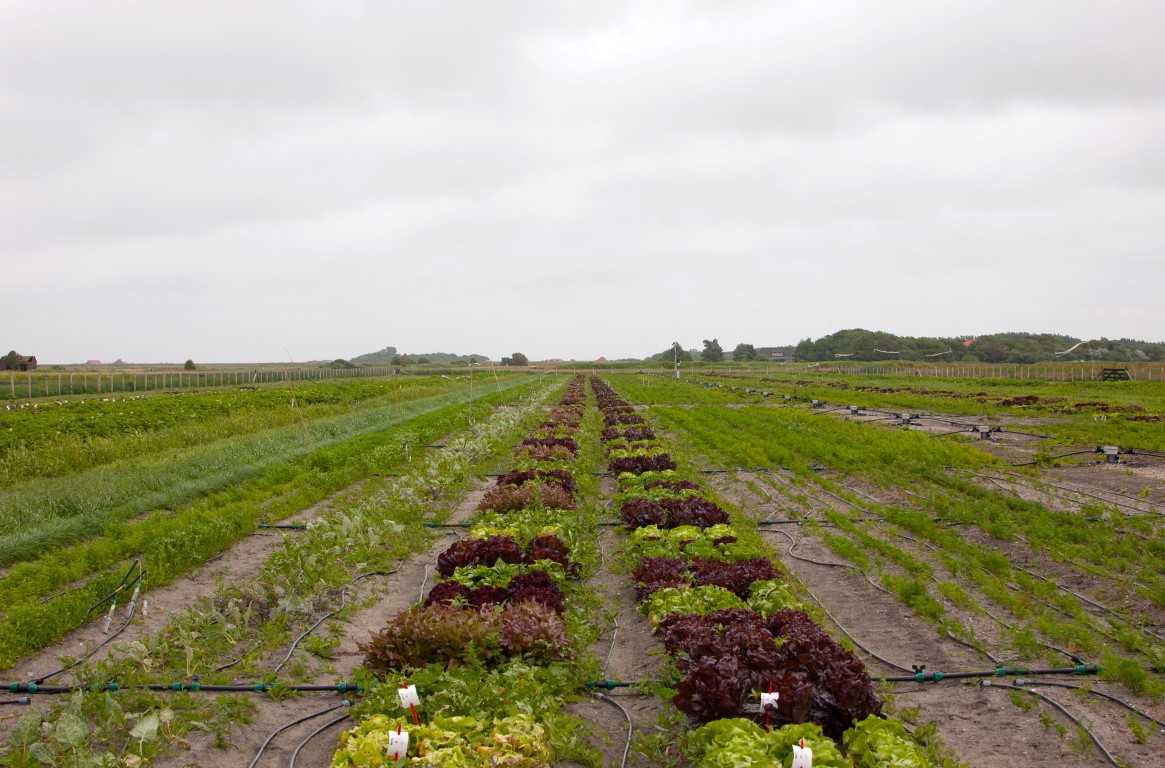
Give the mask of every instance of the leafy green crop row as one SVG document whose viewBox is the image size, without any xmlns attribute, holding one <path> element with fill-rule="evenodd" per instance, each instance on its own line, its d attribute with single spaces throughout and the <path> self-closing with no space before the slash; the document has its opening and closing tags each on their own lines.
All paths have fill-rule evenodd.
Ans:
<svg viewBox="0 0 1165 768">
<path fill-rule="evenodd" d="M 290 481 L 277 479 L 293 464 L 308 460 L 325 471 L 330 460 L 325 453 L 311 456 L 317 450 L 339 445 L 359 435 L 373 434 L 440 407 L 470 400 L 470 392 L 462 387 L 443 393 L 423 396 L 408 402 L 380 403 L 370 408 L 301 425 L 293 425 L 230 438 L 207 445 L 139 457 L 68 476 L 27 481 L 0 493 L 0 566 L 36 557 L 58 546 L 102 534 L 108 526 L 159 509 L 175 510 L 197 499 L 241 485 L 258 478 L 264 488 Z"/>
<path fill-rule="evenodd" d="M 273 466 L 252 479 L 170 513 L 158 512 L 136 521 L 106 524 L 100 538 L 46 553 L 34 562 L 17 564 L 0 579 L 0 600 L 4 620 L 0 627 L 0 667 L 8 667 L 16 658 L 48 645 L 84 621 L 87 608 L 116 587 L 127 558 L 140 557 L 145 561 L 149 586 L 163 584 L 219 552 L 250 531 L 261 521 L 282 519 L 308 507 L 383 466 L 403 459 L 406 444 L 423 445 L 472 422 L 494 403 L 503 402 L 533 386 L 527 383 L 508 392 L 487 394 L 473 403 L 429 408 L 429 412 L 393 428 L 353 438 Z M 60 597 L 41 603 L 41 598 L 47 597 L 72 584 Z"/>
<path fill-rule="evenodd" d="M 313 624 L 315 616 L 330 608 L 340 621 L 356 606 L 343 600 L 358 572 L 387 571 L 436 537 L 426 523 L 447 519 L 449 508 L 496 458 L 496 448 L 509 443 L 524 424 L 541 415 L 540 402 L 551 390 L 544 388 L 519 408 L 498 408 L 485 419 L 488 409 L 476 405 L 448 422 L 470 427 L 449 437 L 445 450 L 423 454 L 406 464 L 403 452 L 395 451 L 376 470 L 407 469 L 398 479 L 373 478 L 302 532 L 286 535 L 280 548 L 260 567 L 258 578 L 245 583 L 220 584 L 213 595 L 202 595 L 191 608 L 173 617 L 163 629 L 129 643 L 116 642 L 110 659 L 70 671 L 84 682 L 102 683 L 114 678 L 124 686 L 187 679 L 211 683 L 275 679 L 267 655 L 289 642 L 292 632 Z M 228 732 L 250 720 L 247 696 L 215 700 L 206 695 L 165 694 L 122 689 L 118 694 L 79 694 L 57 706 L 46 720 L 31 712 L 10 739 L 9 755 L 18 766 L 26 756 L 54 754 L 58 743 L 51 737 L 65 723 L 92 722 L 91 732 L 78 738 L 76 759 L 104 765 L 97 754 L 121 743 L 128 731 L 134 738 L 124 764 L 141 764 L 195 729 L 214 731 L 217 747 L 225 747 Z M 302 658 L 326 662 L 339 640 L 321 629 L 301 644 L 299 654 L 278 674 L 283 683 L 317 678 L 321 672 Z M 512 402 L 522 391 L 512 391 L 495 402 Z"/>
</svg>

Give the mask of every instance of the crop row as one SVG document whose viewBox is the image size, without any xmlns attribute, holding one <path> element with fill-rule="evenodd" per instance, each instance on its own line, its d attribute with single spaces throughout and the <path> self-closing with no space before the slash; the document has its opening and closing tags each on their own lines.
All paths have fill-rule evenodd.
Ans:
<svg viewBox="0 0 1165 768">
<path fill-rule="evenodd" d="M 312 632 L 329 617 L 339 622 L 360 606 L 354 599 L 367 577 L 393 572 L 409 554 L 423 548 L 433 537 L 430 522 L 443 522 L 449 507 L 495 459 L 495 452 L 540 410 L 539 393 L 533 402 L 518 407 L 460 406 L 430 425 L 414 424 L 411 438 L 449 436 L 447 447 L 406 463 L 404 454 L 377 454 L 376 469 L 386 472 L 401 466 L 406 471 L 398 477 L 375 477 L 305 529 L 288 534 L 251 580 L 220 584 L 213 595 L 204 595 L 161 627 L 130 641 L 115 641 L 109 658 L 69 668 L 48 677 L 50 686 L 68 679 L 104 690 L 110 681 L 117 681 L 118 695 L 80 691 L 55 705 L 46 716 L 33 709 L 13 731 L 3 753 L 13 766 L 37 765 L 65 750 L 77 765 L 141 765 L 195 730 L 212 730 L 217 747 L 228 748 L 230 731 L 250 721 L 255 706 L 246 693 L 212 698 L 204 694 L 160 693 L 142 690 L 141 686 L 179 680 L 184 687 L 229 684 L 247 690 L 259 684 L 279 695 L 279 687 L 317 678 L 329 665 L 338 642 L 334 633 Z M 518 401 L 522 388 L 485 399 L 504 404 Z M 126 619 L 119 632 L 141 620 L 140 614 Z M 105 755 L 111 747 L 129 749 L 129 753 Z M 122 747 L 130 730 L 137 738 Z"/>
<path fill-rule="evenodd" d="M 599 757 L 585 742 L 580 721 L 562 712 L 562 705 L 577 698 L 594 667 L 584 652 L 597 631 L 588 617 L 596 608 L 594 593 L 580 582 L 595 565 L 593 506 L 583 497 L 593 488 L 588 457 L 579 448 L 580 437 L 595 426 L 584 427 L 585 383 L 580 375 L 570 383 L 560 402 L 514 450 L 510 470 L 499 475 L 478 504 L 466 536 L 436 556 L 437 581 L 420 603 L 396 615 L 365 646 L 365 673 L 370 680 L 368 697 L 358 708 L 359 725 L 343 734 L 332 767 L 399 765 L 481 768 L 500 765 L 542 767 L 564 758 L 595 766 Z M 403 709 L 397 693 L 414 685 L 419 698 L 414 709 Z M 400 745 L 401 734 L 408 734 L 407 746 Z"/>
<path fill-rule="evenodd" d="M 1077 664 L 1082 656 L 1103 665 L 1103 675 L 1120 681 L 1139 693 L 1158 692 L 1161 686 L 1144 667 L 1161 664 L 1163 650 L 1151 617 L 1162 605 L 1162 565 L 1165 561 L 1156 518 L 1150 515 L 1127 516 L 1112 508 L 1062 512 L 976 483 L 966 473 L 950 471 L 951 466 L 981 471 L 991 460 L 968 447 L 944 446 L 915 433 L 869 428 L 783 409 L 757 407 L 740 409 L 653 409 L 662 423 L 686 436 L 715 462 L 775 468 L 752 483 L 761 495 L 772 489 L 784 495 L 792 518 L 818 512 L 835 532 L 819 531 L 826 545 L 875 577 L 945 635 L 949 632 L 985 651 L 985 646 L 947 606 L 997 622 L 1021 658 L 1031 659 L 1046 651 L 1062 664 L 1066 654 Z M 1089 575 L 1089 582 L 1072 590 L 1054 570 L 1014 568 L 1007 553 L 1026 549 Z M 859 495 L 850 478 L 874 487 Z M 870 493 L 897 499 L 880 503 Z M 989 536 L 969 534 L 976 526 Z"/>
<path fill-rule="evenodd" d="M 913 382 L 904 385 L 901 379 L 870 382 L 852 377 L 820 377 L 810 380 L 787 377 L 741 377 L 730 386 L 715 378 L 688 379 L 689 383 L 704 383 L 706 395 L 675 392 L 667 402 L 686 402 L 697 396 L 716 403 L 728 397 L 759 402 L 767 394 L 789 397 L 798 402 L 811 401 L 887 409 L 896 412 L 922 412 L 936 415 L 953 414 L 963 418 L 976 417 L 984 422 L 1013 424 L 1018 419 L 1037 419 L 1038 426 L 1034 431 L 1052 437 L 1050 442 L 1080 446 L 1107 444 L 1158 451 L 1165 450 L 1165 441 L 1160 426 L 1165 417 L 1165 401 L 1161 397 L 1161 388 L 1144 383 L 1058 384 L 1043 382 L 979 382 L 977 387 L 959 387 L 959 383 L 945 382 L 941 388 L 921 387 Z"/>
<path fill-rule="evenodd" d="M 704 495 L 700 484 L 680 478 L 675 462 L 639 413 L 602 381 L 592 382 L 605 421 L 609 469 L 618 476 L 621 517 L 629 531 L 636 595 L 680 676 L 672 701 L 696 728 L 688 740 L 691 756 L 702 766 L 738 766 L 786 764 L 808 746 L 816 766 L 927 766 L 923 751 L 910 740 L 901 724 L 881 717 L 882 703 L 862 662 L 839 644 L 810 617 L 768 555 L 768 550 L 748 524 L 731 522 L 725 510 Z"/>
<path fill-rule="evenodd" d="M 37 559 L 13 566 L 0 579 L 0 667 L 7 667 L 19 657 L 49 645 L 86 620 L 90 606 L 116 588 L 131 558 L 145 561 L 150 587 L 166 584 L 256 529 L 258 522 L 282 519 L 306 508 L 384 466 L 404 459 L 407 443 L 424 444 L 470 423 L 479 410 L 520 393 L 524 388 L 510 392 L 486 395 L 474 405 L 452 405 L 432 410 L 396 427 L 316 450 L 295 460 L 275 464 L 252 479 L 167 512 L 151 505 L 146 516 L 126 523 L 109 520 L 97 523 L 100 536 L 84 542 L 40 553 Z"/>
</svg>

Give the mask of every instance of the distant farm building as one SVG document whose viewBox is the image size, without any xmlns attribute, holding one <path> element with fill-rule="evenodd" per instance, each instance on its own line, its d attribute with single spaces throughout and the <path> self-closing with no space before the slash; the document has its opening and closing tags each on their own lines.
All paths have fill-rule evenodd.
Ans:
<svg viewBox="0 0 1165 768">
<path fill-rule="evenodd" d="M 7 371 L 28 371 L 36 369 L 38 364 L 35 356 L 28 356 L 20 355 L 13 351 L 0 358 L 0 370 Z"/>
<path fill-rule="evenodd" d="M 87 360 L 85 364 L 91 366 L 103 365 L 102 361 L 98 359 L 91 359 Z"/>
<path fill-rule="evenodd" d="M 756 350 L 758 360 L 777 362 L 793 362 L 795 346 L 782 346 L 780 347 L 758 347 Z"/>
<path fill-rule="evenodd" d="M 600 363 L 604 363 L 608 362 L 607 358 L 601 356 L 595 360 L 595 362 Z"/>
</svg>

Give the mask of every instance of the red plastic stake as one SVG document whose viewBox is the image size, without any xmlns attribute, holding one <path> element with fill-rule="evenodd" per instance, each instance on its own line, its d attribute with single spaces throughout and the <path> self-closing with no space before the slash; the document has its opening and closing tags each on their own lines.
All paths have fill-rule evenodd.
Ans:
<svg viewBox="0 0 1165 768">
<path fill-rule="evenodd" d="M 415 705 L 410 702 L 409 706 L 414 720 L 414 724 L 418 726 L 420 725 Z M 409 686 L 407 680 L 407 679 L 402 679 L 403 686 L 406 690 Z M 399 726 L 398 731 L 399 733 Z"/>
</svg>

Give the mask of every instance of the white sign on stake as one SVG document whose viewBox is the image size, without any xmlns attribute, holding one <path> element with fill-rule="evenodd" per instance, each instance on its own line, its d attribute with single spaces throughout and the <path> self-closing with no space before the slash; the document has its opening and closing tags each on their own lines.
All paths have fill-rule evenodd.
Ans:
<svg viewBox="0 0 1165 768">
<path fill-rule="evenodd" d="M 760 695 L 760 699 L 762 707 L 770 706 L 777 707 L 779 698 L 779 692 L 767 693 L 762 692 Z"/>
<path fill-rule="evenodd" d="M 398 688 L 397 692 L 403 709 L 408 709 L 412 706 L 420 706 L 419 696 L 415 685 L 409 685 L 404 688 Z"/>
<path fill-rule="evenodd" d="M 813 762 L 812 763 L 813 754 L 811 748 L 805 747 L 800 747 L 793 745 L 793 758 L 791 768 L 812 768 Z"/>
<path fill-rule="evenodd" d="M 388 745 L 385 753 L 390 756 L 397 755 L 404 758 L 407 754 L 409 739 L 409 733 L 404 731 L 398 732 L 394 731 L 390 731 Z"/>
</svg>

